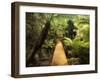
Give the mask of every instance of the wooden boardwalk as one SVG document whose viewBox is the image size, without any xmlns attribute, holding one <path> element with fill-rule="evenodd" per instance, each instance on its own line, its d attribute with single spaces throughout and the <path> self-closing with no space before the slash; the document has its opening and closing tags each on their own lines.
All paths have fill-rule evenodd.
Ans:
<svg viewBox="0 0 100 80">
<path fill-rule="evenodd" d="M 59 40 L 57 40 L 57 42 L 55 46 L 55 50 L 54 51 L 51 65 L 65 65 L 66 64 L 67 66 L 68 62 L 64 49 L 62 42 Z"/>
</svg>

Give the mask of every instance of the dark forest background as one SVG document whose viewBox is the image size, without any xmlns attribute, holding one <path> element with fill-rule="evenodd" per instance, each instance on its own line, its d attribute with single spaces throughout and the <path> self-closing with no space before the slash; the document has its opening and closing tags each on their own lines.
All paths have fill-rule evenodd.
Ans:
<svg viewBox="0 0 100 80">
<path fill-rule="evenodd" d="M 89 19 L 89 15 L 69 14 L 61 14 L 37 13 L 31 13 L 27 12 L 26 15 L 26 65 L 27 67 L 42 66 L 50 66 L 50 62 L 52 58 L 55 45 L 56 42 L 54 41 L 58 38 L 56 37 L 60 37 L 61 40 L 63 44 L 66 55 L 68 58 L 68 65 L 88 64 L 89 64 L 89 32 L 90 28 Z"/>
</svg>

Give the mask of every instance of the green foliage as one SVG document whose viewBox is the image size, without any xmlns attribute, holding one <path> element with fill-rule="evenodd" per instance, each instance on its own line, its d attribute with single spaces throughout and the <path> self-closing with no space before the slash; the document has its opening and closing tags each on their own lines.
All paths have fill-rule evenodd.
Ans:
<svg viewBox="0 0 100 80">
<path fill-rule="evenodd" d="M 64 40 L 63 41 L 66 46 L 69 46 L 67 45 L 72 46 L 73 41 L 69 38 L 68 37 L 64 37 Z"/>
<path fill-rule="evenodd" d="M 44 45 L 43 43 L 42 47 L 47 48 L 53 48 L 54 44 L 53 39 L 49 40 L 45 40 Z"/>
<path fill-rule="evenodd" d="M 71 65 L 75 65 L 79 64 L 79 60 L 81 59 L 78 58 L 69 58 L 68 60 L 68 64 Z"/>
</svg>

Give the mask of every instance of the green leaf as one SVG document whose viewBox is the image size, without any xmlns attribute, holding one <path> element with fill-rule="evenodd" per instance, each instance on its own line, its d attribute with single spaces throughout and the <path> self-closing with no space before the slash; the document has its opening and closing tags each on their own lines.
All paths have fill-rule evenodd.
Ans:
<svg viewBox="0 0 100 80">
<path fill-rule="evenodd" d="M 66 46 L 69 45 L 71 46 L 72 44 L 73 43 L 71 39 L 67 37 L 66 38 L 65 36 L 63 41 Z"/>
</svg>

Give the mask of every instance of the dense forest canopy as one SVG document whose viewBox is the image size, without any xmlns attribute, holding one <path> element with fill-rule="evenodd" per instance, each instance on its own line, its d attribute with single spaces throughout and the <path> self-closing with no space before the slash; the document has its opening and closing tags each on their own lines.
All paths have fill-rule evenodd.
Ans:
<svg viewBox="0 0 100 80">
<path fill-rule="evenodd" d="M 49 60 L 49 58 L 52 59 L 52 58 L 50 58 L 53 55 L 54 48 L 56 43 L 56 39 L 59 38 L 60 38 L 63 44 L 66 55 L 68 57 L 68 61 L 69 65 L 78 64 L 89 64 L 89 34 L 90 30 L 89 17 L 90 17 L 89 15 L 71 14 L 59 14 L 53 13 L 55 14 L 47 13 L 31 13 L 27 12 L 26 15 L 26 58 L 27 58 L 26 62 L 28 61 L 30 63 L 26 63 L 26 67 L 27 66 L 36 66 L 47 65 L 42 63 L 44 62 L 41 60 Z"/>
</svg>

